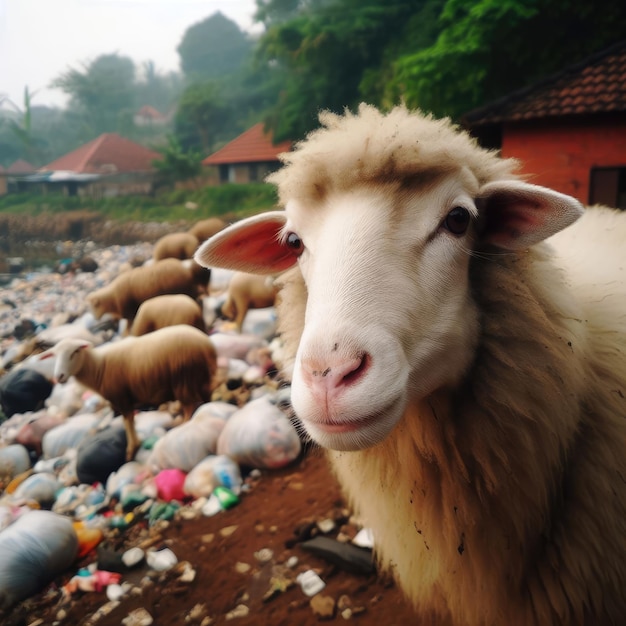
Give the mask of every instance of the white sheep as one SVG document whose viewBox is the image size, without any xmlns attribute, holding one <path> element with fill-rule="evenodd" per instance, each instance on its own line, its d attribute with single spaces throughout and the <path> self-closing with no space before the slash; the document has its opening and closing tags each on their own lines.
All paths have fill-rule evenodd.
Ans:
<svg viewBox="0 0 626 626">
<path fill-rule="evenodd" d="M 374 532 L 380 564 L 392 570 L 424 622 L 472 625 L 601 625 L 622 623 L 626 612 L 626 291 L 625 270 L 626 214 L 599 208 L 586 210 L 571 197 L 519 180 L 512 160 L 500 159 L 450 123 L 397 107 L 385 115 L 363 104 L 357 114 L 321 114 L 322 127 L 282 158 L 286 166 L 271 176 L 285 209 L 236 223 L 201 246 L 195 257 L 201 263 L 260 274 L 287 270 L 277 311 L 284 338 L 294 358 L 291 402 L 309 436 L 328 449 L 330 461 L 354 507 Z"/>
<path fill-rule="evenodd" d="M 154 246 L 153 255 L 153 259 L 156 261 L 168 258 L 175 258 L 181 260 L 188 259 L 192 257 L 199 244 L 198 238 L 189 232 L 177 232 L 167 234 L 158 239 Z"/>
<path fill-rule="evenodd" d="M 110 283 L 87 295 L 87 301 L 96 320 L 106 313 L 132 322 L 141 303 L 150 298 L 167 294 L 185 294 L 191 297 L 198 297 L 206 292 L 210 276 L 210 271 L 200 266 L 191 259 L 183 260 L 167 258 L 152 263 L 131 269 L 120 274 Z"/>
<path fill-rule="evenodd" d="M 186 294 L 167 294 L 147 299 L 140 305 L 129 331 L 130 336 L 140 336 L 168 326 L 187 324 L 206 332 L 202 308 L 198 302 Z"/>
<path fill-rule="evenodd" d="M 277 288 L 274 283 L 274 277 L 242 272 L 235 272 L 229 283 L 226 298 L 221 307 L 221 315 L 230 320 L 234 321 L 238 332 L 242 331 L 243 324 L 249 309 L 265 308 L 274 306 Z"/>
<path fill-rule="evenodd" d="M 109 401 L 115 411 L 123 415 L 127 439 L 127 460 L 131 460 L 140 445 L 134 426 L 134 409 L 141 405 L 158 405 L 168 401 L 178 400 L 182 404 L 184 420 L 188 420 L 198 406 L 210 400 L 212 390 L 217 383 L 215 379 L 217 360 L 215 349 L 209 337 L 198 329 L 185 325 L 177 325 L 160 329 L 140 337 L 130 337 L 95 348 L 88 342 L 67 338 L 39 356 L 40 360 L 56 357 L 54 373 L 58 383 L 66 382 L 71 376 Z"/>
<path fill-rule="evenodd" d="M 187 232 L 196 237 L 201 242 L 203 242 L 226 227 L 227 223 L 220 218 L 214 217 L 203 219 L 197 222 L 190 227 Z"/>
</svg>

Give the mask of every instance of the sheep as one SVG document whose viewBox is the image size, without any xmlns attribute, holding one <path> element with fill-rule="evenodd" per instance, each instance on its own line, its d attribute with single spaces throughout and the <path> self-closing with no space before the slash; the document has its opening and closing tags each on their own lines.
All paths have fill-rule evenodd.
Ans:
<svg viewBox="0 0 626 626">
<path fill-rule="evenodd" d="M 157 405 L 176 400 L 182 404 L 184 420 L 188 420 L 199 405 L 209 401 L 214 387 L 218 384 L 215 375 L 217 368 L 217 356 L 210 338 L 200 330 L 186 325 L 177 325 L 160 329 L 140 337 L 129 337 L 94 348 L 89 342 L 73 339 L 65 339 L 39 356 L 41 360 L 56 357 L 54 371 L 56 380 L 60 383 L 67 382 L 71 376 L 109 401 L 115 411 L 122 414 L 127 438 L 127 460 L 131 461 L 140 445 L 134 426 L 134 409 L 145 404 Z"/>
<path fill-rule="evenodd" d="M 183 261 L 170 258 L 132 269 L 120 274 L 109 284 L 89 294 L 86 298 L 96 320 L 107 312 L 118 318 L 125 318 L 131 324 L 141 303 L 150 298 L 167 294 L 185 294 L 191 297 L 197 297 L 206 291 L 210 276 L 210 271 L 200 266 L 191 259 Z"/>
<path fill-rule="evenodd" d="M 129 336 L 139 336 L 152 332 L 158 329 L 179 324 L 186 324 L 206 332 L 202 309 L 196 300 L 185 294 L 167 294 L 148 299 L 140 305 L 137 314 L 129 331 Z"/>
<path fill-rule="evenodd" d="M 216 217 L 211 217 L 199 221 L 190 227 L 187 232 L 197 238 L 199 242 L 203 242 L 226 227 L 227 223 L 221 219 Z"/>
<path fill-rule="evenodd" d="M 192 258 L 199 244 L 198 238 L 192 234 L 187 232 L 177 232 L 164 235 L 156 241 L 153 251 L 153 259 L 156 261 L 168 258 L 175 258 L 181 260 Z"/>
<path fill-rule="evenodd" d="M 245 317 L 250 308 L 265 308 L 275 305 L 276 290 L 273 277 L 243 272 L 236 272 L 232 277 L 229 283 L 226 299 L 221 307 L 221 315 L 227 319 L 235 321 L 237 332 L 241 332 Z"/>
<path fill-rule="evenodd" d="M 526 626 L 619 624 L 626 614 L 626 416 L 625 214 L 606 208 L 585 209 L 576 199 L 520 179 L 515 160 L 501 158 L 451 123 L 399 106 L 385 114 L 363 104 L 356 113 L 320 114 L 321 126 L 282 158 L 284 166 L 268 178 L 277 186 L 283 211 L 273 211 L 236 223 L 199 247 L 195 258 L 199 263 L 256 273 L 285 272 L 278 307 L 279 327 L 293 363 L 292 402 L 297 419 L 312 439 L 324 448 L 352 506 L 373 531 L 379 565 L 392 571 L 424 623 Z"/>
</svg>

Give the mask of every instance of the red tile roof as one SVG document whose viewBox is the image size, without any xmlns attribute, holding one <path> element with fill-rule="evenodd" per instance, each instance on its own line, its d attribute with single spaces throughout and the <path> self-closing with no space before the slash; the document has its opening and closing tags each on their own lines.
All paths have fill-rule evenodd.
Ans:
<svg viewBox="0 0 626 626">
<path fill-rule="evenodd" d="M 290 141 L 286 141 L 273 145 L 271 133 L 265 133 L 263 123 L 258 123 L 206 158 L 202 161 L 202 165 L 215 165 L 237 163 L 244 163 L 276 161 L 279 153 L 290 151 L 292 145 Z"/>
<path fill-rule="evenodd" d="M 166 117 L 155 108 L 150 105 L 143 105 L 136 114 L 139 116 L 155 120 L 164 120 Z"/>
<path fill-rule="evenodd" d="M 160 154 L 114 133 L 106 133 L 41 168 L 44 171 L 52 171 L 65 170 L 77 173 L 96 173 L 137 172 L 153 170 L 152 161 L 161 158 Z"/>
<path fill-rule="evenodd" d="M 10 165 L 6 170 L 5 174 L 28 174 L 33 173 L 36 171 L 35 167 L 23 159 L 19 159 Z"/>
<path fill-rule="evenodd" d="M 550 117 L 615 112 L 626 112 L 626 40 L 625 40 L 532 86 L 515 92 L 495 102 L 470 112 L 464 116 L 464 121 L 471 126 Z"/>
</svg>

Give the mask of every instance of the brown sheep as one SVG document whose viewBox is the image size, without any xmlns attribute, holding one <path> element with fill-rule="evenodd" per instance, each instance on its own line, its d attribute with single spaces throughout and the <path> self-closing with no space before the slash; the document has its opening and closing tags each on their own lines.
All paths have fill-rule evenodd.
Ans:
<svg viewBox="0 0 626 626">
<path fill-rule="evenodd" d="M 167 294 L 148 299 L 141 304 L 129 332 L 130 336 L 140 336 L 168 326 L 184 324 L 197 328 L 206 333 L 205 323 L 203 319 L 202 308 L 196 300 L 184 294 Z"/>
<path fill-rule="evenodd" d="M 285 210 L 255 216 L 222 231 L 201 246 L 195 257 L 205 265 L 266 274 L 290 269 L 278 307 L 279 330 L 293 359 L 292 404 L 301 426 L 324 448 L 353 506 L 372 531 L 380 564 L 392 572 L 417 609 L 416 623 L 467 626 L 618 626 L 626 617 L 626 214 L 622 211 L 583 207 L 575 198 L 522 181 L 515 173 L 516 163 L 483 148 L 452 124 L 399 106 L 386 114 L 362 104 L 357 114 L 321 114 L 322 126 L 283 158 L 285 166 L 271 176 Z"/>
<path fill-rule="evenodd" d="M 236 272 L 232 277 L 229 283 L 226 299 L 221 307 L 222 316 L 235 322 L 237 330 L 241 332 L 245 317 L 250 308 L 262 308 L 269 307 L 274 305 L 277 290 L 272 276 L 267 276 L 242 272 Z"/>
<path fill-rule="evenodd" d="M 123 416 L 127 439 L 127 460 L 132 460 L 139 446 L 139 442 L 134 425 L 134 408 L 146 404 L 157 405 L 170 401 L 178 401 L 182 404 L 184 420 L 188 420 L 199 405 L 210 401 L 213 389 L 216 384 L 217 356 L 211 340 L 205 333 L 186 325 L 178 325 L 160 329 L 140 337 L 130 337 L 95 348 L 88 342 L 75 339 L 65 339 L 39 356 L 40 360 L 56 357 L 54 375 L 58 383 L 65 383 L 72 375 L 79 382 L 96 392 L 110 402 L 114 410 Z"/>
<path fill-rule="evenodd" d="M 211 271 L 200 266 L 192 260 L 164 259 L 159 261 L 129 270 L 118 275 L 111 283 L 88 295 L 87 300 L 96 319 L 100 318 L 105 312 L 119 318 L 124 318 L 132 322 L 141 303 L 153 297 L 166 294 L 185 294 L 195 299 L 206 291 Z"/>
<path fill-rule="evenodd" d="M 168 258 L 173 258 L 181 260 L 193 258 L 192 257 L 199 244 L 198 238 L 192 234 L 187 232 L 179 232 L 163 235 L 155 244 L 153 252 L 153 259 L 156 261 Z"/>
<path fill-rule="evenodd" d="M 228 224 L 221 219 L 216 217 L 212 217 L 198 221 L 192 226 L 191 226 L 187 232 L 196 237 L 201 242 L 206 240 L 218 232 L 224 229 Z"/>
</svg>

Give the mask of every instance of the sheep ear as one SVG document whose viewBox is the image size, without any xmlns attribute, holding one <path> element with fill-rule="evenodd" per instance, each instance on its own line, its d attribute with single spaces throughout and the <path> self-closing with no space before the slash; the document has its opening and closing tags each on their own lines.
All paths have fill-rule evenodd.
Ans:
<svg viewBox="0 0 626 626">
<path fill-rule="evenodd" d="M 201 245 L 194 255 L 195 261 L 204 267 L 220 267 L 245 272 L 266 274 L 282 272 L 292 266 L 297 260 L 297 253 L 280 242 L 280 235 L 287 218 L 281 210 L 261 214 L 239 221 L 216 234 Z"/>
<path fill-rule="evenodd" d="M 480 191 L 478 202 L 484 219 L 482 235 L 482 240 L 504 249 L 515 251 L 525 249 L 553 235 L 573 223 L 583 214 L 584 208 L 578 200 L 547 188 L 518 181 L 497 181 L 486 184 Z"/>
</svg>

